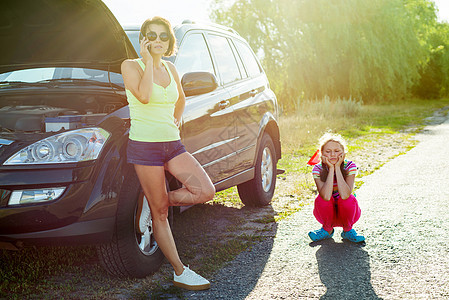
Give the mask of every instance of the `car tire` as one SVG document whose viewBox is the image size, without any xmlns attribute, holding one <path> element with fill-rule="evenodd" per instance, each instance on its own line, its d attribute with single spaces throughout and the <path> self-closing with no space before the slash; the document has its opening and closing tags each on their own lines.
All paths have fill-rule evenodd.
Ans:
<svg viewBox="0 0 449 300">
<path fill-rule="evenodd" d="M 164 256 L 161 250 L 158 246 L 153 236 L 151 224 L 151 214 L 146 225 L 147 230 L 143 235 L 139 229 L 139 221 L 136 217 L 141 208 L 145 203 L 146 199 L 141 188 L 138 178 L 133 168 L 130 167 L 125 178 L 118 202 L 115 228 L 113 237 L 110 243 L 97 246 L 97 250 L 100 261 L 104 269 L 111 275 L 120 277 L 143 278 L 153 273 L 158 270 L 163 262 Z M 172 208 L 169 211 L 169 220 L 170 226 L 172 226 L 173 218 Z M 141 218 L 146 218 L 141 213 Z"/>
<path fill-rule="evenodd" d="M 272 140 L 269 134 L 264 133 L 261 141 L 256 160 L 255 169 L 255 177 L 251 180 L 237 186 L 239 195 L 242 202 L 247 206 L 256 207 L 260 207 L 268 205 L 271 201 L 273 196 L 276 183 L 276 168 L 277 162 L 275 148 Z"/>
</svg>

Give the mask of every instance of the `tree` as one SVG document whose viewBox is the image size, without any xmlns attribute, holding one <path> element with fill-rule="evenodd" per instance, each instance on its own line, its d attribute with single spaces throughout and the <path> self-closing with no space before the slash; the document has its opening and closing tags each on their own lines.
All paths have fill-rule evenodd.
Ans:
<svg viewBox="0 0 449 300">
<path fill-rule="evenodd" d="M 415 83 L 412 89 L 413 94 L 421 98 L 438 98 L 449 95 L 449 91 L 447 87 L 449 83 L 449 23 L 437 23 L 436 7 L 433 1 L 425 0 L 404 0 L 405 6 L 412 21 L 414 21 L 414 29 L 421 44 L 425 51 L 424 59 L 420 63 L 419 73 L 421 77 Z"/>
<path fill-rule="evenodd" d="M 448 85 L 449 83 L 449 24 L 447 23 L 436 24 L 435 30 L 432 30 L 432 33 L 428 35 L 426 41 L 428 44 L 429 50 L 427 59 L 420 69 L 420 78 L 413 87 L 412 92 L 417 96 L 421 98 L 439 98 L 449 95 Z"/>
<path fill-rule="evenodd" d="M 427 60 L 426 45 L 416 32 L 427 33 L 424 24 L 428 18 L 432 18 L 432 5 L 420 19 L 415 19 L 418 8 L 430 1 L 424 0 L 239 0 L 227 6 L 222 1 L 216 0 L 216 8 L 212 16 L 215 21 L 232 27 L 245 37 L 262 58 L 263 64 L 274 88 L 284 107 L 295 107 L 295 103 L 302 97 L 310 99 L 321 98 L 325 95 L 335 98 L 357 98 L 366 101 L 402 97 L 406 96 L 410 89 L 419 79 L 419 71 Z"/>
</svg>

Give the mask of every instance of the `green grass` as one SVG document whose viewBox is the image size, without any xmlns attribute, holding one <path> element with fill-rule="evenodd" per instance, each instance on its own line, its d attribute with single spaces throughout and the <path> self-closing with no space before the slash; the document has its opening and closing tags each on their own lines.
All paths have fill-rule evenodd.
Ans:
<svg viewBox="0 0 449 300">
<path fill-rule="evenodd" d="M 338 100 L 332 102 L 326 98 L 320 101 L 304 101 L 301 105 L 300 111 L 281 118 L 280 127 L 283 153 L 277 167 L 285 170 L 285 176 L 294 176 L 292 192 L 300 199 L 306 198 L 317 191 L 315 185 L 310 175 L 311 167 L 306 163 L 318 147 L 318 140 L 321 135 L 328 131 L 340 133 L 347 140 L 349 155 L 354 152 L 369 151 L 369 147 L 375 147 L 376 140 L 387 139 L 393 136 L 404 143 L 404 150 L 390 157 L 385 161 L 358 173 L 356 180 L 356 189 L 364 183 L 361 179 L 379 169 L 386 161 L 404 153 L 414 147 L 416 142 L 411 139 L 414 134 L 423 128 L 426 118 L 432 115 L 436 110 L 444 108 L 447 114 L 449 110 L 449 99 L 439 100 L 422 100 L 412 99 L 386 103 L 377 103 L 365 105 L 353 100 Z M 281 212 L 275 217 L 277 221 L 285 218 L 297 211 L 299 206 L 292 200 L 280 208 Z"/>
<path fill-rule="evenodd" d="M 231 188 L 227 189 L 216 193 L 216 194 L 213 200 L 212 199 L 213 203 L 223 204 L 230 205 L 234 207 L 241 207 L 242 205 L 238 193 L 236 186 Z"/>
<path fill-rule="evenodd" d="M 200 260 L 201 265 L 199 269 L 200 274 L 204 274 L 211 275 L 222 267 L 224 266 L 225 262 L 229 261 L 233 259 L 239 254 L 243 251 L 257 242 L 261 240 L 261 237 L 256 235 L 250 235 L 242 234 L 244 235 L 239 235 L 232 239 L 228 240 L 224 242 L 218 241 L 204 245 L 197 250 L 202 251 L 208 251 L 212 250 L 210 255 L 205 256 Z"/>
<path fill-rule="evenodd" d="M 253 220 L 253 222 L 258 223 L 264 224 L 268 224 L 271 223 L 276 222 L 276 221 L 275 217 L 271 215 L 268 215 L 258 219 Z"/>
<path fill-rule="evenodd" d="M 316 149 L 318 139 L 325 131 L 330 130 L 341 133 L 345 138 L 352 139 L 368 135 L 386 135 L 396 133 L 412 127 L 418 127 L 423 123 L 425 118 L 431 116 L 434 111 L 443 107 L 449 105 L 449 99 L 439 100 L 419 100 L 415 99 L 403 100 L 395 102 L 362 105 L 359 103 L 349 102 L 345 104 L 343 100 L 336 104 L 345 107 L 352 105 L 358 106 L 350 115 L 328 104 L 326 99 L 321 101 L 309 102 L 303 102 L 298 113 L 288 115 L 281 118 L 280 123 L 283 154 L 293 154 L 302 153 L 304 149 L 311 150 Z M 326 108 L 331 109 L 331 113 L 325 115 L 320 112 Z"/>
<path fill-rule="evenodd" d="M 130 281 L 120 281 L 116 279 L 111 279 L 106 276 L 98 263 L 95 249 L 92 247 L 41 247 L 37 248 L 26 248 L 18 252 L 1 250 L 0 255 L 0 298 L 5 297 L 13 299 L 22 299 L 22 295 L 40 298 L 44 295 L 58 294 L 69 295 L 78 295 L 82 298 L 84 293 L 97 295 L 99 297 L 106 297 L 111 294 L 114 290 L 107 287 L 112 285 L 116 288 L 124 288 L 128 285 Z M 79 293 L 80 286 L 83 286 L 83 292 Z"/>
</svg>

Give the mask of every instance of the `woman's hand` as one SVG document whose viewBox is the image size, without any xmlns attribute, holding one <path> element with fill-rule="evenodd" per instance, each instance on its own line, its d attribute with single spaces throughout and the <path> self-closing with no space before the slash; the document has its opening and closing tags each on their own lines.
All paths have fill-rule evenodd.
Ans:
<svg viewBox="0 0 449 300">
<path fill-rule="evenodd" d="M 345 158 L 345 153 L 341 153 L 343 154 L 339 155 L 338 159 L 335 165 L 336 168 L 339 168 L 342 163 L 344 162 Z"/>
<path fill-rule="evenodd" d="M 150 42 L 145 36 L 140 42 L 140 53 L 142 57 L 142 59 L 146 66 L 149 62 L 152 66 L 153 60 L 153 59 L 150 53 L 150 46 L 151 48 Z"/>
<path fill-rule="evenodd" d="M 179 128 L 181 124 L 181 118 L 176 118 L 175 116 L 174 121 L 175 125 Z"/>
</svg>

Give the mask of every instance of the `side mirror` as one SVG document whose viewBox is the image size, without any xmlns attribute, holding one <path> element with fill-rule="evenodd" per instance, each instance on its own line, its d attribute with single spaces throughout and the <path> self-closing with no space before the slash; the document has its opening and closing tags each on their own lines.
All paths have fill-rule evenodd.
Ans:
<svg viewBox="0 0 449 300">
<path fill-rule="evenodd" d="M 198 95 L 210 92 L 216 89 L 218 86 L 217 80 L 213 74 L 208 72 L 191 72 L 183 75 L 181 82 L 184 92 L 186 96 L 191 96 Z"/>
</svg>

